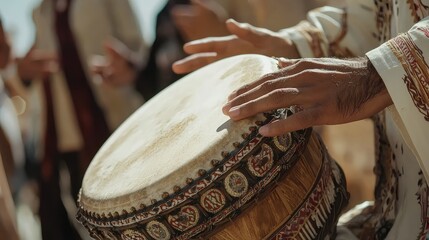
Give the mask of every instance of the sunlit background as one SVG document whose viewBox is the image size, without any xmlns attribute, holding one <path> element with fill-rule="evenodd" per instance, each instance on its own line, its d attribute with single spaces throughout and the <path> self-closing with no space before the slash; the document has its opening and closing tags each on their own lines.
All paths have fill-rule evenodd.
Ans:
<svg viewBox="0 0 429 240">
<path fill-rule="evenodd" d="M 0 15 L 3 25 L 11 40 L 11 44 L 13 48 L 14 55 L 20 57 L 25 55 L 34 42 L 35 35 L 35 31 L 32 19 L 32 10 L 43 0 L 0 0 Z M 38 202 L 35 198 L 34 193 L 25 188 L 20 193 L 27 203 L 17 203 L 16 208 L 18 230 L 22 240 L 41 240 L 41 232 L 39 219 L 33 213 L 38 208 L 28 203 Z M 150 46 L 154 39 L 154 33 L 156 16 L 167 0 L 130 0 L 140 23 L 141 31 L 146 42 Z M 1 235 L 0 239 L 4 239 Z"/>
<path fill-rule="evenodd" d="M 12 40 L 14 53 L 18 56 L 21 56 L 27 52 L 34 40 L 34 29 L 31 14 L 33 8 L 39 4 L 42 0 L 0 0 L 0 16 L 3 22 L 4 27 L 9 34 Z M 133 7 L 139 20 L 141 29 L 145 40 L 149 45 L 152 43 L 154 36 L 154 30 L 156 14 L 164 4 L 166 0 L 130 0 Z"/>
</svg>

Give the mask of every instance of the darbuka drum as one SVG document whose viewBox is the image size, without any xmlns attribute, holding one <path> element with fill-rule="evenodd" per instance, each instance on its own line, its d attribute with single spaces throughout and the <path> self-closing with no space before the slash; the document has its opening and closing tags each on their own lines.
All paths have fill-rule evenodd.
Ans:
<svg viewBox="0 0 429 240">
<path fill-rule="evenodd" d="M 282 109 L 237 122 L 232 121 L 221 113 L 221 108 L 231 91 L 267 73 L 277 70 L 277 62 L 273 59 L 256 55 L 243 55 L 216 62 L 185 77 L 159 94 L 133 114 L 107 141 L 95 156 L 84 177 L 79 203 L 78 219 L 95 239 L 153 239 L 157 240 L 178 239 L 324 239 L 334 234 L 336 222 L 340 212 L 348 200 L 344 177 L 338 166 L 330 159 L 318 137 L 309 128 L 271 139 L 257 134 L 259 126 L 293 114 L 290 109 Z"/>
</svg>

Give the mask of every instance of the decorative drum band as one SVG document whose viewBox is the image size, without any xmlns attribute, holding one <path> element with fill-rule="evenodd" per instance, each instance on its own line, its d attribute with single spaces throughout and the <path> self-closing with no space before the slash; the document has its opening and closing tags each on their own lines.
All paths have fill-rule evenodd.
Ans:
<svg viewBox="0 0 429 240">
<path fill-rule="evenodd" d="M 263 137 L 258 134 L 258 127 L 273 121 L 287 117 L 293 112 L 288 109 L 282 109 L 265 115 L 266 121 L 257 122 L 250 128 L 248 133 L 244 133 L 242 142 L 233 144 L 237 148 L 233 151 L 221 154 L 225 157 L 221 160 L 212 160 L 213 167 L 207 170 L 203 169 L 198 171 L 198 177 L 194 179 L 188 178 L 182 180 L 187 182 L 187 186 L 180 188 L 176 186 L 173 193 L 163 193 L 163 200 L 154 200 L 150 206 L 143 205 L 131 207 L 120 212 L 106 212 L 101 214 L 85 210 L 79 200 L 78 220 L 88 229 L 92 237 L 99 239 L 153 239 L 158 240 L 207 238 L 222 226 L 234 219 L 242 212 L 249 208 L 276 186 L 277 182 L 283 178 L 296 163 L 300 156 L 305 150 L 311 134 L 311 128 L 290 133 L 283 136 L 271 138 Z M 348 197 L 345 187 L 345 180 L 342 172 L 334 161 L 330 159 L 325 149 L 320 149 L 323 157 L 317 177 L 311 190 L 298 208 L 270 235 L 268 239 L 321 239 L 333 233 L 339 213 L 346 204 Z"/>
</svg>

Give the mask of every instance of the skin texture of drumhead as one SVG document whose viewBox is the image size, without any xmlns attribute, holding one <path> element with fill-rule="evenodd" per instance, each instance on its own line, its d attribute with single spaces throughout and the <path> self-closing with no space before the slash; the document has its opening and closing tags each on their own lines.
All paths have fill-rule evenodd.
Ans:
<svg viewBox="0 0 429 240">
<path fill-rule="evenodd" d="M 242 55 L 219 61 L 184 77 L 145 104 L 120 126 L 99 151 L 88 168 L 83 181 L 82 189 L 81 204 L 84 209 L 97 213 L 120 212 L 134 207 L 138 208 L 139 204 L 151 205 L 151 199 L 161 200 L 164 192 L 172 194 L 174 186 L 182 187 L 186 185 L 186 178 L 198 178 L 198 170 L 203 169 L 208 170 L 212 168 L 211 159 L 222 159 L 221 152 L 234 150 L 232 143 L 243 141 L 241 134 L 248 132 L 249 126 L 254 126 L 255 121 L 265 119 L 262 115 L 237 122 L 231 121 L 227 116 L 223 115 L 221 108 L 226 103 L 228 95 L 234 90 L 243 85 L 253 81 L 265 74 L 277 70 L 277 63 L 274 59 L 257 55 Z"/>
</svg>

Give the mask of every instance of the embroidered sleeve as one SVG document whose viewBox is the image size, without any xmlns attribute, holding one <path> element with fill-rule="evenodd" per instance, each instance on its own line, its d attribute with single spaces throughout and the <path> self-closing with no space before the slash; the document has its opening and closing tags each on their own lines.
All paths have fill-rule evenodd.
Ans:
<svg viewBox="0 0 429 240">
<path fill-rule="evenodd" d="M 429 85 L 429 18 L 425 18 L 416 24 L 406 33 L 401 34 L 385 43 L 379 47 L 367 53 L 367 55 L 382 78 L 393 101 L 404 129 L 402 135 L 409 135 L 412 144 L 417 156 L 419 156 L 421 167 L 426 170 L 426 177 L 429 177 Z"/>
<path fill-rule="evenodd" d="M 376 47 L 379 40 L 376 35 L 377 29 L 377 12 L 373 0 L 351 0 L 347 2 L 347 9 L 342 9 L 331 7 L 324 7 L 313 10 L 308 13 L 307 20 L 302 22 L 295 27 L 282 30 L 283 33 L 294 42 L 297 47 L 299 52 L 302 57 L 321 57 L 332 56 L 341 57 L 362 56 L 368 51 Z"/>
</svg>

